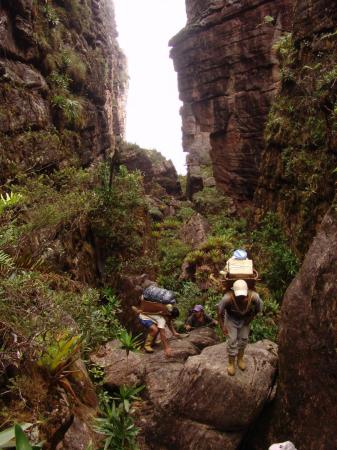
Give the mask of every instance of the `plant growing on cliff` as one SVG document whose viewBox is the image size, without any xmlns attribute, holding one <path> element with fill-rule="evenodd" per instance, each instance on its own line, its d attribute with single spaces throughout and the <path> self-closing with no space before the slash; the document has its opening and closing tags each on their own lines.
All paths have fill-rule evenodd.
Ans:
<svg viewBox="0 0 337 450">
<path fill-rule="evenodd" d="M 291 249 L 287 239 L 276 214 L 268 213 L 262 221 L 258 229 L 252 233 L 253 251 L 255 258 L 260 269 L 260 273 L 265 283 L 269 288 L 277 301 L 281 301 L 284 293 L 289 284 L 297 272 L 299 266 L 299 262 L 297 257 Z"/>
<path fill-rule="evenodd" d="M 80 126 L 81 124 L 81 120 L 82 106 L 79 100 L 74 99 L 66 97 L 63 95 L 54 95 L 51 100 L 52 106 L 60 110 L 63 114 L 68 124 Z"/>
<path fill-rule="evenodd" d="M 47 3 L 44 9 L 44 12 L 47 19 L 48 23 L 50 26 L 51 27 L 55 27 L 59 24 L 60 20 L 56 10 Z"/>
</svg>

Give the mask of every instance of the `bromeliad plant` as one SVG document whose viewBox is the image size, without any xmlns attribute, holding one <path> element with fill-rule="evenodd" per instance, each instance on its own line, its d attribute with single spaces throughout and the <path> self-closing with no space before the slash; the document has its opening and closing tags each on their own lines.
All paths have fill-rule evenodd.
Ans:
<svg viewBox="0 0 337 450">
<path fill-rule="evenodd" d="M 82 335 L 72 335 L 69 331 L 65 331 L 55 338 L 43 353 L 38 361 L 38 365 L 47 369 L 52 375 L 56 375 L 61 372 L 75 360 L 78 356 L 78 352 L 81 346 L 82 340 Z"/>
<path fill-rule="evenodd" d="M 79 358 L 79 353 L 82 343 L 82 335 L 73 335 L 68 331 L 64 331 L 59 337 L 54 340 L 44 352 L 38 361 L 38 365 L 47 369 L 57 383 L 59 383 L 73 398 L 77 398 L 74 392 L 70 382 L 67 377 L 72 371 L 68 368 Z"/>
</svg>

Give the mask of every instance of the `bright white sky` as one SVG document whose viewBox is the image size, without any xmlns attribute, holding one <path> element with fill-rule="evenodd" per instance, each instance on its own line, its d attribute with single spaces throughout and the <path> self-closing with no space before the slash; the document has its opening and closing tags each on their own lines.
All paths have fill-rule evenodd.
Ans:
<svg viewBox="0 0 337 450">
<path fill-rule="evenodd" d="M 128 60 L 129 86 L 127 112 L 126 140 L 145 148 L 158 150 L 167 158 L 172 160 L 178 172 L 182 174 L 186 174 L 185 161 L 186 154 L 182 151 L 181 121 L 179 111 L 181 104 L 178 97 L 177 75 L 173 67 L 173 62 L 169 57 L 168 40 L 185 26 L 186 21 L 185 0 L 114 0 L 117 26 L 119 34 L 119 43 Z"/>
</svg>

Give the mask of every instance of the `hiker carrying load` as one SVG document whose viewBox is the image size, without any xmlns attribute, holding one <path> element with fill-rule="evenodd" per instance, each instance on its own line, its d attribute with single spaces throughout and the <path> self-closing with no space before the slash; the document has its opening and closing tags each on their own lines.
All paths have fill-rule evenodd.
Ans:
<svg viewBox="0 0 337 450">
<path fill-rule="evenodd" d="M 151 353 L 154 351 L 152 346 L 155 341 L 159 333 L 164 351 L 166 357 L 170 357 L 172 354 L 165 332 L 166 324 L 173 335 L 173 336 L 178 338 L 183 337 L 174 329 L 173 320 L 179 316 L 179 311 L 176 305 L 175 294 L 171 291 L 159 287 L 153 282 L 149 282 L 152 283 L 145 288 L 141 297 L 141 302 L 139 308 L 137 308 L 137 313 L 139 313 L 139 321 L 144 327 L 148 329 L 148 333 L 145 341 L 144 348 L 146 352 Z"/>
<path fill-rule="evenodd" d="M 195 305 L 188 316 L 185 323 L 185 328 L 188 332 L 189 331 L 194 328 L 196 328 L 208 326 L 216 326 L 218 322 L 211 317 L 207 314 L 205 313 L 204 308 L 203 306 L 199 304 L 200 305 Z"/>
<path fill-rule="evenodd" d="M 257 272 L 253 270 L 252 260 L 247 259 L 246 251 L 240 250 L 240 253 L 236 250 L 233 256 L 227 263 L 225 275 L 226 285 L 227 289 L 222 300 L 218 305 L 218 316 L 220 325 L 224 335 L 228 335 L 228 365 L 227 370 L 229 375 L 233 376 L 235 373 L 235 359 L 237 355 L 237 365 L 241 370 L 245 370 L 246 366 L 244 359 L 244 351 L 247 344 L 250 330 L 250 323 L 258 313 L 262 311 L 263 307 L 263 303 L 258 293 L 254 290 L 257 277 Z M 243 259 L 235 257 L 238 256 Z"/>
</svg>

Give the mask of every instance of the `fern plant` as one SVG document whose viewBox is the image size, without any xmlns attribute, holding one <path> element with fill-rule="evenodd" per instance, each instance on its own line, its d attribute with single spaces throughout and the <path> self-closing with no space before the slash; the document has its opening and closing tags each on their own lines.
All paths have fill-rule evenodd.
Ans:
<svg viewBox="0 0 337 450">
<path fill-rule="evenodd" d="M 6 253 L 4 251 L 0 249 L 0 271 L 4 271 L 15 268 L 14 267 L 14 262 L 13 258 Z"/>
</svg>

